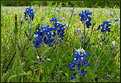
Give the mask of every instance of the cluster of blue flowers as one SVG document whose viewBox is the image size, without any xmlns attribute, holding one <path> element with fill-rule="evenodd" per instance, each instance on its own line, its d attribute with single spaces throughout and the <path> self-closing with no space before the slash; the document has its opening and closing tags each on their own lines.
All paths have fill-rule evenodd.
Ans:
<svg viewBox="0 0 121 83">
<path fill-rule="evenodd" d="M 50 27 L 49 26 L 49 25 L 46 26 L 43 24 L 40 29 L 39 27 L 38 30 L 33 34 L 36 34 L 36 37 L 34 37 L 35 41 L 32 42 L 34 43 L 36 48 L 38 48 L 42 45 L 42 41 L 43 42 L 48 45 L 50 46 L 48 47 L 52 47 L 54 45 L 52 43 L 58 44 L 58 40 L 61 42 L 63 39 L 64 35 L 65 31 L 64 33 L 65 27 L 64 29 L 65 24 L 58 23 L 60 22 L 56 19 L 58 18 L 53 17 L 53 19 L 49 21 L 54 21 L 53 26 L 54 24 L 54 28 Z M 58 38 L 57 40 L 54 40 L 54 38 L 57 34 Z"/>
<path fill-rule="evenodd" d="M 30 6 L 29 8 L 26 8 L 24 14 L 25 14 L 24 17 L 25 20 L 28 20 L 28 15 L 33 22 L 34 15 L 33 10 L 33 8 L 32 10 Z"/>
<path fill-rule="evenodd" d="M 91 22 L 91 17 L 88 15 L 92 15 L 92 12 L 89 12 L 89 10 L 84 10 L 86 11 L 81 11 L 83 12 L 78 15 L 81 17 L 80 21 L 81 19 L 82 23 L 86 22 L 86 25 L 88 29 L 90 25 L 91 26 L 90 20 Z"/>
<path fill-rule="evenodd" d="M 53 22 L 54 27 L 53 31 L 54 30 L 53 34 L 54 33 L 53 37 L 56 35 L 58 35 L 58 38 L 60 41 L 63 40 L 64 35 L 65 31 L 64 33 L 65 27 L 64 29 L 65 23 L 64 24 L 60 23 L 59 22 L 57 19 L 58 18 L 53 17 L 52 20 L 49 21 Z"/>
<path fill-rule="evenodd" d="M 98 30 L 102 29 L 101 30 L 101 32 L 105 32 L 106 31 L 110 32 L 110 28 L 108 28 L 112 25 L 108 23 L 110 23 L 110 21 L 107 21 L 107 20 L 103 22 L 104 23 L 98 26 Z M 101 27 L 102 27 L 102 28 L 101 29 Z"/>
<path fill-rule="evenodd" d="M 83 48 L 80 47 L 79 49 L 75 50 L 75 53 L 73 53 L 74 57 L 74 60 L 70 61 L 73 63 L 68 65 L 71 70 L 74 74 L 69 80 L 70 80 L 70 81 L 74 79 L 74 78 L 77 74 L 75 71 L 77 68 L 78 72 L 81 68 L 81 67 L 85 66 L 88 67 L 89 65 L 89 63 L 87 63 L 86 57 L 89 56 L 89 53 L 85 53 L 85 49 L 84 51 Z M 85 76 L 85 73 L 88 71 L 84 71 L 84 70 L 83 68 L 79 74 L 79 75 L 82 74 L 80 75 Z M 76 64 L 77 64 L 77 65 L 76 66 Z"/>
<path fill-rule="evenodd" d="M 36 48 L 40 47 L 42 45 L 42 41 L 43 42 L 51 47 L 54 45 L 50 44 L 55 40 L 52 38 L 52 33 L 50 32 L 54 29 L 52 28 L 50 28 L 49 25 L 46 26 L 43 24 L 40 29 L 39 27 L 38 30 L 34 33 L 38 36 L 34 37 L 35 41 L 32 42 L 34 43 Z"/>
</svg>

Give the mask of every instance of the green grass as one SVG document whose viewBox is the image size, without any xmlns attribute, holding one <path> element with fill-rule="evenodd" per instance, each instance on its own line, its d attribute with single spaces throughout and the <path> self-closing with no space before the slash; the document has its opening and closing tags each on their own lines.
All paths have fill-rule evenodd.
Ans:
<svg viewBox="0 0 121 83">
<path fill-rule="evenodd" d="M 25 23 L 21 25 L 20 22 L 22 19 L 24 20 L 24 14 L 25 8 L 21 8 L 21 10 L 18 8 L 4 7 L 2 8 L 3 12 L 1 10 L 1 42 L 2 40 L 1 49 L 2 47 L 1 54 L 2 60 L 1 66 L 2 82 L 41 82 L 39 81 L 46 82 L 68 82 L 70 78 L 73 74 L 69 68 L 68 65 L 74 57 L 73 55 L 74 49 L 81 46 L 82 48 L 82 42 L 80 42 L 81 37 L 83 36 L 81 32 L 79 35 L 76 31 L 80 24 L 80 28 L 82 32 L 83 30 L 83 25 L 80 21 L 79 13 L 80 13 L 87 8 L 75 8 L 73 12 L 77 14 L 71 17 L 70 8 L 68 8 L 68 11 L 62 12 L 63 8 L 60 8 L 60 12 L 59 13 L 53 10 L 54 9 L 50 6 L 45 7 L 45 8 L 41 7 L 37 9 L 33 7 L 33 10 L 37 12 L 34 13 L 34 19 L 31 26 L 29 27 L 32 27 L 32 32 L 36 32 L 36 28 L 40 23 L 40 27 L 43 23 L 44 25 L 50 24 L 51 27 L 53 23 L 49 23 L 53 16 L 54 17 L 58 17 L 59 21 L 62 22 L 66 23 L 68 25 L 70 19 L 70 27 L 65 34 L 64 40 L 57 45 L 55 45 L 52 47 L 45 45 L 44 46 L 39 48 L 39 56 L 44 56 L 41 54 L 47 55 L 46 57 L 52 60 L 52 62 L 49 62 L 45 61 L 42 65 L 36 57 L 38 55 L 37 50 L 34 46 L 33 42 L 34 38 L 31 39 L 33 40 L 28 42 L 28 39 L 25 34 L 25 30 L 27 30 L 27 21 L 24 21 L 25 22 Z M 93 7 L 88 9 L 94 14 L 91 15 L 92 19 L 91 24 L 96 23 L 92 31 L 92 26 L 88 29 L 87 27 L 86 30 L 86 34 L 88 30 L 88 34 L 87 37 L 90 38 L 91 45 L 88 45 L 88 46 L 85 50 L 86 53 L 90 53 L 90 56 L 87 57 L 87 62 L 91 65 L 88 67 L 83 67 L 86 72 L 87 70 L 87 72 L 84 77 L 81 76 L 77 79 L 74 81 L 89 82 L 94 82 L 96 77 L 97 79 L 98 77 L 98 82 L 119 82 L 120 80 L 120 50 L 120 39 L 120 22 L 117 26 L 114 22 L 115 17 L 116 18 L 120 19 L 120 14 L 119 9 L 98 8 L 94 10 L 93 11 Z M 111 31 L 110 33 L 106 33 L 106 37 L 110 39 L 109 40 L 108 42 L 105 46 L 103 45 L 100 36 L 104 34 L 100 32 L 99 31 L 98 38 L 97 40 L 98 26 L 98 25 L 102 24 L 104 20 L 110 20 L 112 21 L 111 26 Z M 14 15 L 17 14 L 18 18 L 17 17 L 18 25 L 18 32 L 16 36 L 17 38 L 17 44 L 15 44 L 15 36 L 13 35 L 13 31 L 15 26 Z M 7 72 L 5 71 L 13 55 L 14 55 L 15 50 L 14 46 L 17 45 L 16 54 L 9 67 Z M 112 41 L 116 41 L 116 49 L 110 50 L 110 45 L 112 45 Z M 98 64 L 98 66 L 96 70 L 95 69 L 95 65 L 97 60 L 100 55 L 102 53 L 102 57 Z M 114 18 L 110 18 L 110 12 L 114 12 Z M 65 21 L 62 21 L 59 17 L 59 16 L 66 17 Z M 111 75 L 111 77 L 106 77 L 107 73 Z M 21 36 L 19 37 L 20 33 L 21 31 Z M 20 47 L 19 49 L 18 47 L 18 43 Z M 39 64 L 34 64 L 37 62 Z M 22 16 L 20 17 L 21 12 Z M 100 10 L 100 12 L 97 11 Z M 103 53 L 100 52 L 103 51 Z M 60 78 L 57 77 L 60 76 Z M 105 12 L 103 11 L 106 10 Z M 68 15 L 66 14 L 69 13 Z"/>
</svg>

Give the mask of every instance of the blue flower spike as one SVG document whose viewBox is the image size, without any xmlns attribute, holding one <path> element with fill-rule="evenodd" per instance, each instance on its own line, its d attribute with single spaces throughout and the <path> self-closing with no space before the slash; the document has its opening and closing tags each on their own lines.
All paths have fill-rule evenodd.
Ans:
<svg viewBox="0 0 121 83">
<path fill-rule="evenodd" d="M 33 22 L 34 16 L 33 8 L 32 10 L 31 7 L 27 8 L 26 7 L 24 14 L 25 14 L 24 17 L 25 20 L 28 20 L 28 15 Z"/>
<path fill-rule="evenodd" d="M 77 68 L 77 71 L 81 71 L 80 70 L 83 66 L 88 67 L 89 66 L 89 62 L 88 64 L 86 58 L 87 57 L 91 54 L 88 53 L 85 53 L 85 50 L 84 49 L 80 47 L 81 48 L 75 49 L 75 52 L 73 54 L 74 58 L 75 59 L 70 62 L 73 63 L 68 65 L 72 72 L 75 73 L 76 73 L 75 71 Z M 87 71 L 83 71 L 85 70 L 83 68 L 80 73 L 80 75 L 85 76 L 85 75 Z M 68 80 L 73 80 L 74 76 L 73 76 Z"/>
<path fill-rule="evenodd" d="M 112 25 L 111 24 L 110 25 L 111 21 L 104 20 L 106 21 L 102 22 L 104 23 L 98 26 L 98 30 L 99 30 L 102 32 L 106 32 L 106 31 L 110 32 L 110 28 L 108 28 Z M 102 30 L 100 30 L 100 29 L 101 29 Z"/>
<path fill-rule="evenodd" d="M 81 19 L 82 23 L 86 22 L 86 25 L 88 29 L 89 27 L 89 26 L 93 25 L 90 23 L 91 19 L 92 18 L 88 15 L 92 15 L 92 12 L 89 12 L 89 10 L 84 10 L 86 11 L 81 11 L 83 12 L 78 15 L 81 17 L 80 21 Z"/>
</svg>

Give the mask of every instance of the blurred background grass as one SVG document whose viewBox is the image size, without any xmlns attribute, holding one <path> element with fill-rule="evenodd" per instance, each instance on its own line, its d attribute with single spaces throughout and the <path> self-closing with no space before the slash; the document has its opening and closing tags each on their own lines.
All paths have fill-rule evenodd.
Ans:
<svg viewBox="0 0 121 83">
<path fill-rule="evenodd" d="M 49 5 L 50 2 L 52 3 L 52 6 L 55 6 L 56 3 L 56 7 L 57 5 L 58 7 L 61 2 L 61 6 L 64 7 L 73 7 L 73 3 L 77 3 L 75 5 L 76 7 L 80 7 L 95 8 L 99 8 L 97 7 L 105 8 L 106 7 L 111 8 L 115 6 L 116 8 L 120 8 L 120 0 L 109 0 L 99 1 L 101 0 L 95 1 L 88 1 L 84 0 L 86 1 L 24 1 L 25 2 L 19 1 L 3 1 L 0 3 L 4 6 L 31 6 L 36 5 L 41 6 L 45 6 Z"/>
</svg>

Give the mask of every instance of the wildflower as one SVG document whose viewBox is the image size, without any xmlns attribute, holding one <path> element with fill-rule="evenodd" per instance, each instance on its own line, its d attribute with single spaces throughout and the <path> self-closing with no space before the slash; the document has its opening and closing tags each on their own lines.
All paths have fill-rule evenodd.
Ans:
<svg viewBox="0 0 121 83">
<path fill-rule="evenodd" d="M 13 34 L 14 35 L 15 35 L 14 31 Z"/>
<path fill-rule="evenodd" d="M 73 14 L 76 15 L 76 13 Z"/>
<path fill-rule="evenodd" d="M 111 77 L 108 73 L 107 76 L 107 77 Z"/>
<path fill-rule="evenodd" d="M 57 76 L 57 78 L 60 78 L 60 76 Z"/>
<path fill-rule="evenodd" d="M 119 19 L 115 18 L 114 20 L 116 25 L 117 24 L 118 24 Z"/>
<path fill-rule="evenodd" d="M 113 44 L 109 47 L 111 47 L 110 50 L 116 49 L 116 48 L 115 44 Z"/>
<path fill-rule="evenodd" d="M 39 37 L 34 37 L 35 39 L 36 40 L 32 42 L 34 43 L 36 48 L 39 48 L 42 44 L 42 38 L 38 36 Z"/>
<path fill-rule="evenodd" d="M 88 67 L 89 65 L 89 63 L 87 63 L 86 57 L 89 56 L 89 53 L 85 53 L 85 50 L 84 49 L 80 47 L 79 49 L 75 49 L 75 53 L 73 53 L 74 58 L 75 59 L 70 62 L 73 63 L 68 65 L 72 72 L 76 71 L 75 70 L 75 66 L 79 72 L 79 70 L 80 70 L 82 66 L 84 66 Z M 83 71 L 85 70 L 83 68 L 80 73 L 83 77 L 87 71 Z M 75 78 L 75 73 L 74 75 L 68 80 L 73 80 L 74 76 Z"/>
<path fill-rule="evenodd" d="M 70 9 L 70 12 L 74 11 L 72 10 L 74 9 Z"/>
<path fill-rule="evenodd" d="M 19 22 L 22 24 L 25 22 L 22 20 Z"/>
<path fill-rule="evenodd" d="M 74 73 L 74 75 L 68 80 L 71 81 L 72 81 L 76 75 L 78 73 Z"/>
<path fill-rule="evenodd" d="M 62 18 L 62 16 L 59 17 Z"/>
<path fill-rule="evenodd" d="M 53 17 L 52 20 L 49 21 L 53 22 L 51 21 L 58 22 L 57 18 L 55 17 Z"/>
<path fill-rule="evenodd" d="M 64 35 L 65 31 L 64 33 L 65 27 L 64 29 L 65 23 L 64 24 L 60 23 L 59 22 L 57 19 L 58 18 L 53 17 L 53 19 L 49 21 L 54 21 L 53 26 L 54 24 L 54 32 L 53 36 L 55 36 L 56 33 L 58 36 L 59 41 L 63 40 Z M 56 30 L 57 32 L 58 33 L 55 32 Z"/>
<path fill-rule="evenodd" d="M 86 22 L 86 25 L 88 29 L 90 25 L 91 26 L 90 20 L 91 22 L 91 17 L 88 15 L 92 15 L 92 12 L 89 12 L 89 10 L 85 10 L 85 11 L 86 12 L 82 11 L 83 12 L 78 15 L 81 17 L 80 21 L 81 19 L 82 23 Z"/>
<path fill-rule="evenodd" d="M 28 15 L 33 22 L 34 15 L 33 8 L 32 10 L 30 6 L 29 8 L 26 8 L 24 13 L 25 15 L 24 16 L 25 20 L 28 20 Z"/>
<path fill-rule="evenodd" d="M 61 12 L 57 9 L 56 7 L 56 11 L 59 12 Z"/>
<path fill-rule="evenodd" d="M 113 20 L 116 22 L 118 22 L 120 20 L 116 18 L 116 19 Z"/>
<path fill-rule="evenodd" d="M 114 15 L 113 12 L 112 14 L 111 12 L 110 15 L 113 19 Z"/>
<path fill-rule="evenodd" d="M 81 39 L 81 40 L 84 39 L 84 34 Z"/>
<path fill-rule="evenodd" d="M 98 26 L 98 29 L 99 31 L 102 26 L 101 32 L 105 32 L 106 31 L 110 32 L 110 28 L 108 28 L 112 25 L 108 23 L 110 23 L 110 21 L 107 21 L 107 20 L 103 22 L 104 23 Z"/>
<path fill-rule="evenodd" d="M 38 35 L 37 36 L 33 38 L 36 40 L 32 42 L 34 43 L 36 48 L 38 48 L 42 45 L 42 41 L 43 42 L 51 47 L 54 45 L 50 44 L 55 40 L 52 38 L 51 30 L 52 32 L 53 28 L 50 28 L 49 25 L 46 26 L 43 24 L 40 29 L 39 27 L 38 29 L 34 34 Z"/>
<path fill-rule="evenodd" d="M 84 71 L 84 69 L 81 70 L 81 75 L 84 76 L 85 76 L 85 75 L 87 71 Z"/>
<path fill-rule="evenodd" d="M 76 32 L 81 33 L 81 31 L 79 27 L 76 31 Z"/>
</svg>

